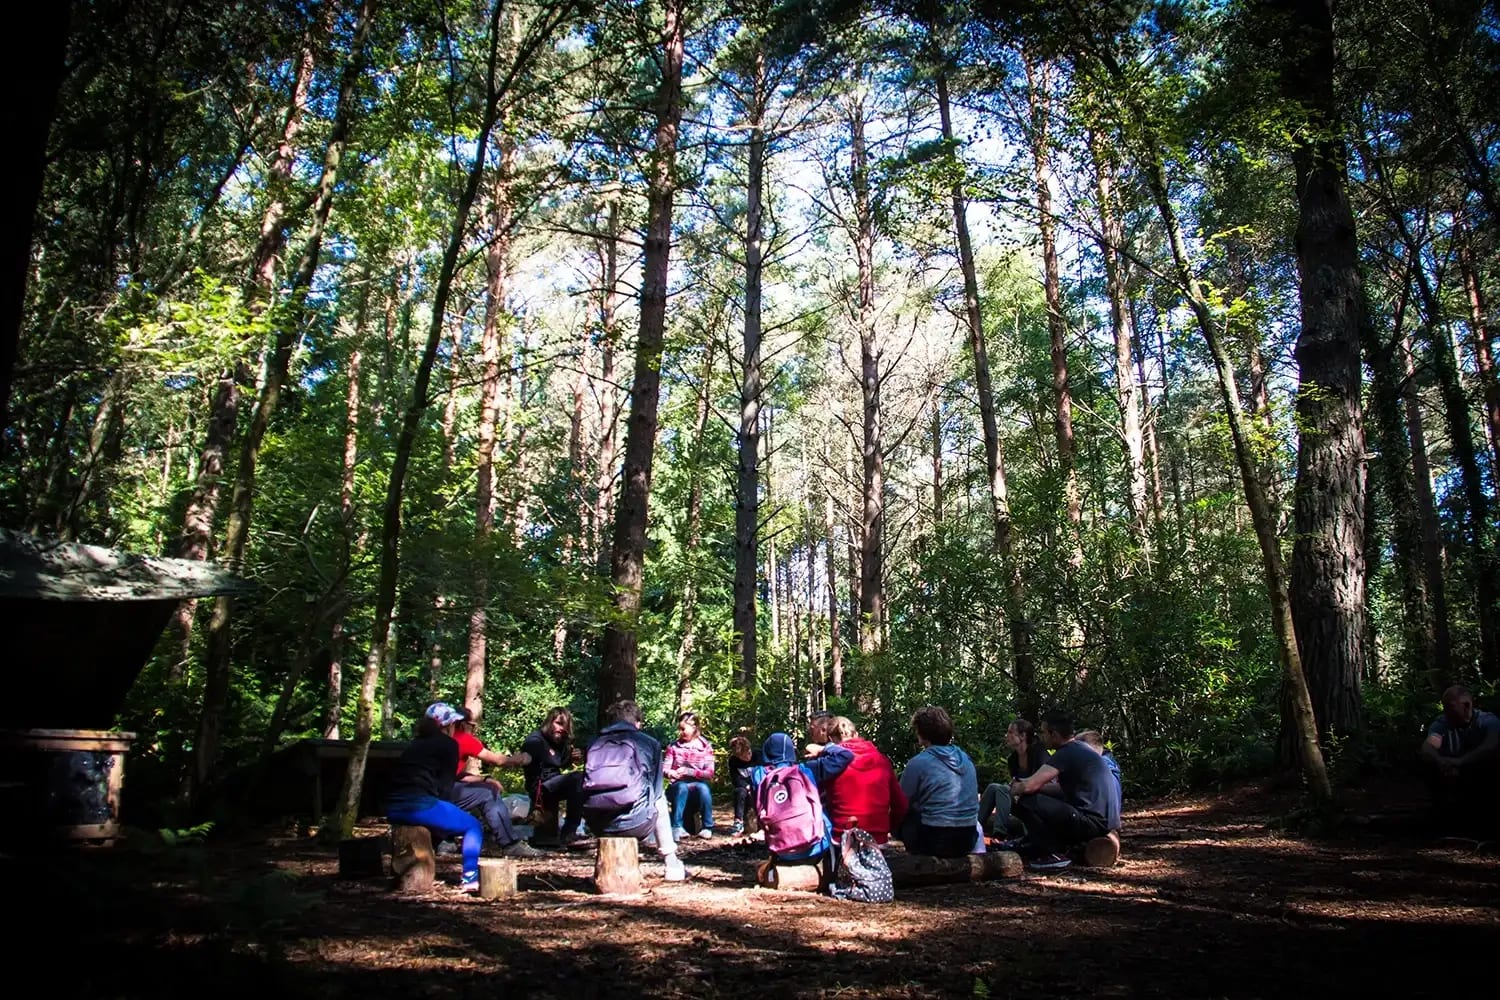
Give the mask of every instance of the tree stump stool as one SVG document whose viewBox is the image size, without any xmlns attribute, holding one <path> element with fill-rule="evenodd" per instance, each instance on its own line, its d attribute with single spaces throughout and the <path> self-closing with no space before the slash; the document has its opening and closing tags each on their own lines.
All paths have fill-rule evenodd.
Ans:
<svg viewBox="0 0 1500 1000">
<path fill-rule="evenodd" d="M 396 878 L 396 890 L 405 893 L 425 893 L 430 891 L 436 878 L 436 860 L 429 829 L 419 826 L 393 825 L 391 829 L 392 853 L 392 871 Z"/>
<path fill-rule="evenodd" d="M 600 836 L 598 842 L 594 879 L 595 888 L 598 893 L 623 895 L 638 894 L 641 890 L 641 875 L 638 842 L 635 837 L 616 837 Z"/>
<path fill-rule="evenodd" d="M 383 876 L 383 856 L 386 848 L 387 836 L 374 836 L 341 840 L 338 847 L 338 877 L 342 879 L 353 879 L 376 878 Z"/>
<path fill-rule="evenodd" d="M 555 807 L 549 808 L 540 802 L 536 802 L 533 807 L 530 819 L 534 830 L 530 840 L 534 846 L 556 846 L 560 844 L 558 811 Z"/>
<path fill-rule="evenodd" d="M 1085 866 L 1107 868 L 1117 864 L 1121 853 L 1121 844 L 1117 830 L 1108 834 L 1088 841 L 1084 848 L 1083 859 Z"/>
<path fill-rule="evenodd" d="M 817 892 L 822 888 L 822 868 L 818 863 L 806 864 L 779 862 L 769 859 L 757 868 L 756 879 L 758 885 L 764 888 L 782 891 L 794 891 Z"/>
<path fill-rule="evenodd" d="M 479 897 L 489 900 L 514 896 L 518 893 L 515 861 L 507 858 L 482 858 L 479 863 Z"/>
</svg>

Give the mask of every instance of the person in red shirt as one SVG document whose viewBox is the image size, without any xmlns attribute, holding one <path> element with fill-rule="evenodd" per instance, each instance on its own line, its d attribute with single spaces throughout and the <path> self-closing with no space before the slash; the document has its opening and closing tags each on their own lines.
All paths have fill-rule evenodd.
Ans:
<svg viewBox="0 0 1500 1000">
<path fill-rule="evenodd" d="M 870 833 L 879 844 L 885 843 L 894 829 L 898 828 L 908 809 L 908 802 L 891 763 L 873 743 L 860 737 L 851 719 L 839 716 L 831 718 L 827 730 L 828 741 L 852 752 L 854 761 L 822 790 L 825 811 L 833 825 L 835 841 L 848 829 L 857 827 Z"/>
<path fill-rule="evenodd" d="M 473 713 L 467 708 L 458 711 L 461 718 L 454 727 L 453 739 L 457 742 L 459 753 L 455 777 L 449 800 L 466 811 L 481 817 L 494 838 L 507 856 L 528 858 L 545 856 L 542 852 L 534 848 L 519 837 L 512 826 L 508 808 L 503 799 L 503 788 L 498 782 L 480 773 L 469 773 L 469 760 L 475 759 L 492 766 L 523 766 L 531 762 L 528 754 L 503 755 L 488 749 L 475 732 Z"/>
</svg>

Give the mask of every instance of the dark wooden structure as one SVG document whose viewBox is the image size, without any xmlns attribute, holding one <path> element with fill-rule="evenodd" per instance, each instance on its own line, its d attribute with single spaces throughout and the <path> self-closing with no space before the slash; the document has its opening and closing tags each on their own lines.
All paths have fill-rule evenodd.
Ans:
<svg viewBox="0 0 1500 1000">
<path fill-rule="evenodd" d="M 353 747 L 353 740 L 302 739 L 282 747 L 273 753 L 257 781 L 252 771 L 241 777 L 253 791 L 244 805 L 249 814 L 262 818 L 296 818 L 305 826 L 320 826 L 324 816 L 336 813 L 340 794 Z M 369 748 L 360 806 L 361 817 L 382 817 L 392 766 L 411 741 L 373 741 Z"/>
<path fill-rule="evenodd" d="M 250 591 L 250 585 L 208 563 L 125 553 L 97 546 L 61 542 L 0 530 L 0 629 L 8 659 L 7 696 L 0 700 L 0 813 L 6 817 L 0 837 L 8 845 L 52 843 L 111 843 L 119 835 L 125 762 L 133 735 L 111 730 L 129 692 L 176 607 L 185 599 Z"/>
</svg>

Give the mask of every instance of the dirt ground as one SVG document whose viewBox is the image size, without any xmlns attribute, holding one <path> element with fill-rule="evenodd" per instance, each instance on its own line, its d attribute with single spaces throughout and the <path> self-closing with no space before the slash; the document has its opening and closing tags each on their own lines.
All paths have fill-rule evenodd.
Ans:
<svg viewBox="0 0 1500 1000">
<path fill-rule="evenodd" d="M 683 852 L 693 876 L 686 884 L 664 884 L 659 860 L 646 861 L 646 893 L 635 899 L 591 895 L 592 852 L 568 852 L 521 863 L 520 899 L 491 904 L 446 888 L 423 898 L 389 893 L 385 881 L 340 881 L 333 851 L 282 831 L 196 846 L 127 846 L 40 858 L 6 858 L 0 870 L 10 901 L 4 941 L 15 971 L 30 968 L 47 990 L 71 997 L 224 996 L 354 998 L 446 996 L 873 997 L 1131 996 L 1252 997 L 1387 990 L 1401 977 L 1405 995 L 1448 993 L 1467 976 L 1490 982 L 1500 940 L 1500 862 L 1495 845 L 1422 835 L 1414 789 L 1388 785 L 1350 798 L 1351 820 L 1331 839 L 1313 840 L 1279 832 L 1295 798 L 1253 787 L 1150 803 L 1127 811 L 1122 862 L 1116 867 L 899 891 L 896 904 L 879 906 L 756 889 L 751 880 L 760 849 L 695 839 Z M 442 857 L 438 874 L 456 881 L 457 858 Z"/>
</svg>

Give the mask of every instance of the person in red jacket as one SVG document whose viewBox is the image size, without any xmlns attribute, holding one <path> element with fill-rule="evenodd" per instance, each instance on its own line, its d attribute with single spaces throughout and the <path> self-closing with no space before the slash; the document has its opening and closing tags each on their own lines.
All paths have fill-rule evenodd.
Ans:
<svg viewBox="0 0 1500 1000">
<path fill-rule="evenodd" d="M 823 789 L 825 810 L 833 825 L 835 841 L 845 831 L 854 827 L 867 831 L 881 844 L 885 843 L 893 830 L 898 828 L 908 809 L 908 802 L 891 763 L 873 743 L 860 737 L 851 719 L 839 716 L 831 719 L 828 726 L 828 739 L 853 753 L 853 762 Z"/>
</svg>

